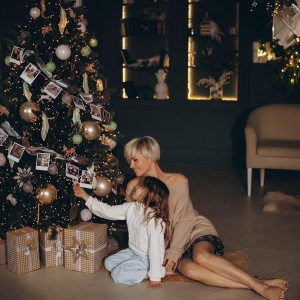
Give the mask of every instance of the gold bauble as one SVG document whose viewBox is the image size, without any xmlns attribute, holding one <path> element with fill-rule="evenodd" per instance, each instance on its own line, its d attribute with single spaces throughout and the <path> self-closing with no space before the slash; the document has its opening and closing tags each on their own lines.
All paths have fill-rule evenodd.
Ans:
<svg viewBox="0 0 300 300">
<path fill-rule="evenodd" d="M 112 183 L 110 179 L 104 176 L 98 176 L 96 179 L 96 183 L 94 188 L 94 192 L 96 196 L 103 197 L 107 196 L 112 190 Z"/>
<path fill-rule="evenodd" d="M 46 184 L 46 187 L 39 187 L 36 192 L 37 201 L 41 204 L 51 204 L 57 197 L 57 191 L 55 187 L 51 184 Z"/>
<path fill-rule="evenodd" d="M 100 137 L 101 129 L 98 123 L 94 121 L 86 121 L 82 123 L 82 134 L 87 140 L 91 141 L 96 139 Z"/>
<path fill-rule="evenodd" d="M 114 167 L 118 167 L 119 163 L 118 159 L 112 154 L 108 154 L 108 162 L 110 166 Z"/>
<path fill-rule="evenodd" d="M 27 122 L 34 122 L 36 121 L 38 117 L 35 115 L 34 111 L 40 111 L 40 108 L 36 103 L 32 102 L 24 102 L 20 107 L 19 112 L 22 119 Z"/>
</svg>

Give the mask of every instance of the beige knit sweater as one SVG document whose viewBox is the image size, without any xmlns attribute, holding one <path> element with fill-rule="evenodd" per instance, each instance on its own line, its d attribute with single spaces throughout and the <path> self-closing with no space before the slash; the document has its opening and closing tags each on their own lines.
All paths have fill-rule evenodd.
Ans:
<svg viewBox="0 0 300 300">
<path fill-rule="evenodd" d="M 169 197 L 169 215 L 171 231 L 171 241 L 167 248 L 165 257 L 177 264 L 178 260 L 191 243 L 198 237 L 209 234 L 219 236 L 215 228 L 212 224 L 206 217 L 200 216 L 198 212 L 194 210 L 190 197 L 188 179 L 186 179 L 168 186 L 170 194 Z"/>
</svg>

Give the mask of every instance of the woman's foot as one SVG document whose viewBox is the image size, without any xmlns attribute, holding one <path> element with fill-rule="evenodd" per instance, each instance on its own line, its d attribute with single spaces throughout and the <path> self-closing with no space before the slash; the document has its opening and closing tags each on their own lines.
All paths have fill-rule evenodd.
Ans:
<svg viewBox="0 0 300 300">
<path fill-rule="evenodd" d="M 261 282 L 273 287 L 277 287 L 283 290 L 283 291 L 287 291 L 289 289 L 289 285 L 288 282 L 282 279 L 274 279 L 276 278 L 267 279 L 263 277 L 257 277 L 255 278 Z"/>
<path fill-rule="evenodd" d="M 284 300 L 285 298 L 285 293 L 282 289 L 275 287 L 269 286 L 262 291 L 261 296 L 268 300 Z"/>
</svg>

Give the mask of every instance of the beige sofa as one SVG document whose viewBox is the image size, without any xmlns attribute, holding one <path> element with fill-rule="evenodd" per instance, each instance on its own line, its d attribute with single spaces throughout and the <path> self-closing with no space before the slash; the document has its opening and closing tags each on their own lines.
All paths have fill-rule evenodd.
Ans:
<svg viewBox="0 0 300 300">
<path fill-rule="evenodd" d="M 260 169 L 260 187 L 264 186 L 265 169 L 273 169 L 300 170 L 300 104 L 268 104 L 254 109 L 250 114 L 247 120 L 245 128 L 246 150 L 247 184 L 248 196 L 251 196 L 252 174 L 252 168 Z"/>
</svg>

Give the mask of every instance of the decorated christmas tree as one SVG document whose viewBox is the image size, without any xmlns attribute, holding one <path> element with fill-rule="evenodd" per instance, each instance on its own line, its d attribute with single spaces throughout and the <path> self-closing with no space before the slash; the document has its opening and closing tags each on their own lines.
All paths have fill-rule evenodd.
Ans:
<svg viewBox="0 0 300 300">
<path fill-rule="evenodd" d="M 27 226 L 40 229 L 57 231 L 57 228 L 75 224 L 82 220 L 109 224 L 109 229 L 114 229 L 117 224 L 92 216 L 91 212 L 85 208 L 83 201 L 74 197 L 72 185 L 74 181 L 100 200 L 112 205 L 122 203 L 124 199 L 120 192 L 124 176 L 119 169 L 118 160 L 114 153 L 117 142 L 123 135 L 117 131 L 117 125 L 114 121 L 114 112 L 109 110 L 109 103 L 113 90 L 107 86 L 107 79 L 103 73 L 104 68 L 97 53 L 98 41 L 96 34 L 89 31 L 85 6 L 76 5 L 75 1 L 69 0 L 38 1 L 26 0 L 27 15 L 5 38 L 5 67 L 2 74 L 3 78 L 0 107 L 0 238 L 4 238 L 7 231 Z"/>
</svg>

